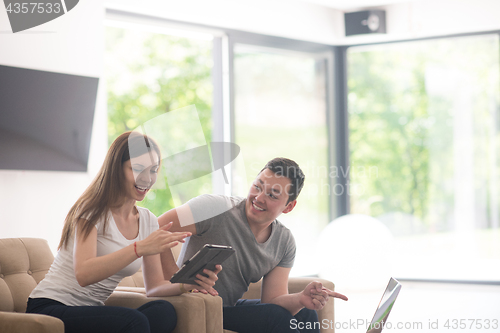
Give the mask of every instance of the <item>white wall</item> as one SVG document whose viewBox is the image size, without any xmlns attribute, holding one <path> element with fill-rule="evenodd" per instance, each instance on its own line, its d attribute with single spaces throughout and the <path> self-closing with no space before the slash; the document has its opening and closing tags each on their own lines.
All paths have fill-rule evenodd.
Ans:
<svg viewBox="0 0 500 333">
<path fill-rule="evenodd" d="M 371 42 L 396 40 L 500 29 L 500 0 L 417 0 L 377 7 L 386 10 L 388 33 L 383 35 L 369 35 L 345 38 L 344 23 L 344 12 L 308 2 L 313 0 L 204 0 L 165 1 L 151 0 L 138 1 L 128 0 L 110 0 L 105 2 L 105 7 L 122 9 L 174 20 L 253 32 L 335 45 L 346 45 Z M 364 10 L 369 8 L 354 8 L 346 11 Z"/>
<path fill-rule="evenodd" d="M 0 64 L 74 74 L 97 76 L 101 73 L 102 61 L 99 53 L 104 48 L 100 23 L 104 15 L 101 0 L 85 0 L 79 2 L 75 8 L 59 18 L 28 30 L 14 34 L 10 33 L 11 29 L 8 20 L 7 14 L 4 7 L 0 5 Z"/>
<path fill-rule="evenodd" d="M 47 239 L 54 252 L 57 246 L 65 216 L 69 209 L 89 183 L 101 162 L 106 148 L 105 97 L 99 92 L 89 159 L 89 172 L 52 172 L 0 170 L 0 237 L 39 237 Z M 99 0 L 81 0 L 73 10 L 55 20 L 23 32 L 12 34 L 7 15 L 2 4 L 0 11 L 0 64 L 5 65 L 72 74 L 99 77 L 102 71 L 102 58 L 104 42 L 101 23 L 104 16 L 102 4 Z"/>
<path fill-rule="evenodd" d="M 173 20 L 252 32 L 318 42 L 327 44 L 332 43 L 338 38 L 336 25 L 343 20 L 343 13 L 338 10 L 296 0 L 168 0 L 161 1 L 155 0 L 144 0 L 140 2 L 133 0 L 108 0 L 104 5 L 110 8 L 115 8 L 152 15 Z"/>
<path fill-rule="evenodd" d="M 387 34 L 379 34 L 344 37 L 344 28 L 342 24 L 337 27 L 338 37 L 334 44 L 342 45 L 399 40 L 435 36 L 443 36 L 453 34 L 488 31 L 500 29 L 500 0 L 419 0 L 414 2 L 401 3 L 380 7 L 378 8 L 386 10 Z"/>
</svg>

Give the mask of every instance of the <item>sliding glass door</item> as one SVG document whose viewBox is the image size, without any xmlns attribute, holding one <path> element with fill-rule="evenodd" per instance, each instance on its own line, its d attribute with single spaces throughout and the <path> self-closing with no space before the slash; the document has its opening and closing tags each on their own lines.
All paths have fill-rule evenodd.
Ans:
<svg viewBox="0 0 500 333">
<path fill-rule="evenodd" d="M 351 184 L 358 189 L 350 196 L 351 212 L 371 215 L 383 222 L 395 237 L 395 275 L 401 278 L 500 281 L 499 179 L 500 171 L 500 152 L 499 111 L 500 92 L 499 77 L 499 35 L 492 34 L 348 48 L 348 97 L 350 158 L 351 168 L 364 167 L 376 171 L 367 175 L 351 173 Z"/>
<path fill-rule="evenodd" d="M 313 261 L 315 248 L 320 232 L 329 221 L 329 204 L 330 186 L 328 178 L 329 163 L 328 159 L 327 96 L 327 68 L 328 60 L 325 54 L 292 51 L 277 48 L 256 46 L 236 42 L 233 49 L 234 87 L 234 140 L 241 148 L 245 164 L 236 168 L 234 176 L 233 193 L 246 196 L 250 184 L 266 163 L 274 157 L 285 157 L 295 160 L 303 170 L 306 176 L 305 185 L 299 197 L 297 207 L 289 214 L 283 214 L 278 218 L 293 232 L 297 245 L 297 258 L 291 275 L 309 275 L 317 273 L 317 265 Z"/>
<path fill-rule="evenodd" d="M 109 145 L 120 134 L 147 124 L 158 129 L 152 137 L 158 141 L 163 152 L 185 151 L 193 147 L 193 142 L 212 142 L 212 99 L 213 36 L 208 33 L 197 33 L 187 30 L 160 27 L 147 23 L 132 23 L 126 20 L 108 20 L 106 28 L 106 46 L 105 71 L 107 88 L 108 122 Z M 154 190 L 139 204 L 145 206 L 157 215 L 177 206 L 200 194 L 212 192 L 212 179 L 211 174 L 184 182 L 182 188 L 167 187 L 167 172 L 162 172 Z M 193 121 L 190 128 L 187 119 L 174 124 L 172 119 L 183 120 L 168 113 L 189 106 L 193 107 Z M 197 125 L 201 125 L 196 132 L 191 129 Z M 189 111 L 183 111 L 185 115 L 190 115 Z"/>
</svg>

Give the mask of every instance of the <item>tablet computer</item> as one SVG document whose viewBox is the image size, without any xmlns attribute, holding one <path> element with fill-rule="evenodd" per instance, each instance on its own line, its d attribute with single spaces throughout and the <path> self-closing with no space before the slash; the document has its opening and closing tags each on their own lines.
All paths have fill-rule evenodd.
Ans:
<svg viewBox="0 0 500 333">
<path fill-rule="evenodd" d="M 184 263 L 180 270 L 175 273 L 170 280 L 173 283 L 179 283 L 196 284 L 196 274 L 203 274 L 203 269 L 215 270 L 215 266 L 222 263 L 224 261 L 229 257 L 234 254 L 235 250 L 231 246 L 227 246 L 210 244 L 205 244 L 195 255 Z"/>
</svg>

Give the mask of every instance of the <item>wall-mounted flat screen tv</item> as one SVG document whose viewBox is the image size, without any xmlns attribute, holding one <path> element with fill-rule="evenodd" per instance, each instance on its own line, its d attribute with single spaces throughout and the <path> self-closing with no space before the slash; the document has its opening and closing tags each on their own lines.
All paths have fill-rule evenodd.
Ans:
<svg viewBox="0 0 500 333">
<path fill-rule="evenodd" d="M 0 65 L 0 169 L 25 170 L 76 171 L 85 172 L 87 167 L 99 79 L 94 77 L 81 76 Z"/>
</svg>

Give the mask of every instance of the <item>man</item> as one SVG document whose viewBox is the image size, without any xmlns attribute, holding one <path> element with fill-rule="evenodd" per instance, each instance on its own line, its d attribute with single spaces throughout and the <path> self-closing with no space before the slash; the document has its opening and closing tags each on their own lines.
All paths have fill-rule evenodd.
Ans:
<svg viewBox="0 0 500 333">
<path fill-rule="evenodd" d="M 288 294 L 288 278 L 295 256 L 295 241 L 290 231 L 276 219 L 279 215 L 291 212 L 296 205 L 298 196 L 303 186 L 305 177 L 302 171 L 294 161 L 283 158 L 275 158 L 267 163 L 255 179 L 246 198 L 211 195 L 202 195 L 175 209 L 169 211 L 159 217 L 160 227 L 173 221 L 172 231 L 188 231 L 193 234 L 184 246 L 178 261 L 181 264 L 192 256 L 205 244 L 231 245 L 237 252 L 223 263 L 224 268 L 218 275 L 219 279 L 214 287 L 223 299 L 224 328 L 242 333 L 249 332 L 299 332 L 291 327 L 291 320 L 295 319 L 299 322 L 318 322 L 316 310 L 323 308 L 329 296 L 337 297 L 347 301 L 345 296 L 325 288 L 318 282 L 312 282 L 300 293 Z M 259 281 L 263 277 L 260 300 L 240 300 L 250 283 Z M 163 267 L 169 267 L 173 259 L 171 255 L 162 255 Z M 163 270 L 167 279 L 174 273 Z"/>
</svg>

